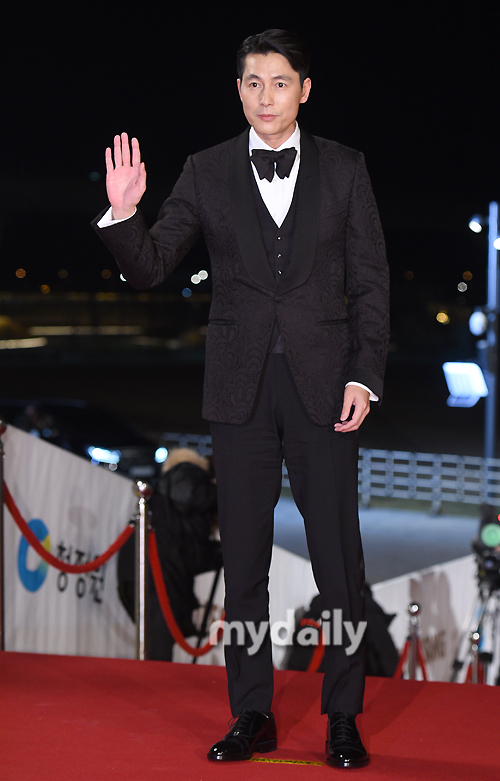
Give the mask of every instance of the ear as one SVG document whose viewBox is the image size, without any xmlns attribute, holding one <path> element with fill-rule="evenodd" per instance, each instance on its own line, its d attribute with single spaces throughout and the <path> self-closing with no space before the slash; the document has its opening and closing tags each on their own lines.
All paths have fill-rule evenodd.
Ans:
<svg viewBox="0 0 500 781">
<path fill-rule="evenodd" d="M 302 95 L 299 102 L 301 103 L 305 103 L 308 99 L 310 92 L 312 84 L 311 83 L 311 79 L 307 77 L 304 81 L 302 89 Z"/>
<path fill-rule="evenodd" d="M 240 100 L 242 100 L 241 93 L 241 81 L 238 77 L 237 81 L 238 95 L 239 93 Z"/>
</svg>

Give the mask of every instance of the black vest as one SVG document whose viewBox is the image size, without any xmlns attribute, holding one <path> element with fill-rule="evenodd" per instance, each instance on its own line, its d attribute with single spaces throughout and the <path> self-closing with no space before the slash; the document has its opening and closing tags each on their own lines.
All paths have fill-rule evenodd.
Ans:
<svg viewBox="0 0 500 781">
<path fill-rule="evenodd" d="M 295 221 L 296 201 L 296 187 L 289 210 L 280 228 L 272 218 L 262 198 L 252 170 L 252 182 L 254 197 L 268 259 L 276 280 L 277 287 L 281 275 L 285 274 L 290 261 Z M 269 347 L 269 353 L 283 353 L 284 351 L 277 320 L 275 320 L 273 331 Z"/>
</svg>

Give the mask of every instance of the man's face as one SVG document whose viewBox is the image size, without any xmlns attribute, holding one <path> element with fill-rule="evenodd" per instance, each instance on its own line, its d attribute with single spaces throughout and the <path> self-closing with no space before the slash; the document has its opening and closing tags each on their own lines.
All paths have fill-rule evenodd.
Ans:
<svg viewBox="0 0 500 781">
<path fill-rule="evenodd" d="M 291 66 L 285 57 L 275 52 L 271 52 L 266 55 L 260 54 L 250 54 L 246 58 L 242 79 L 237 79 L 238 89 L 246 119 L 262 140 L 270 146 L 276 148 L 286 141 L 294 131 L 296 118 L 300 104 L 307 101 L 311 86 L 311 80 L 307 77 L 301 87 L 299 74 Z"/>
</svg>

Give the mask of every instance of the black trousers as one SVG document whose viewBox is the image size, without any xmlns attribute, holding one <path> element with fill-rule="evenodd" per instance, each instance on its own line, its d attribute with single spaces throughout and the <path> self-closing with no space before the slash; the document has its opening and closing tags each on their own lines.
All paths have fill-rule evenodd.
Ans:
<svg viewBox="0 0 500 781">
<path fill-rule="evenodd" d="M 308 547 L 314 575 L 322 601 L 322 610 L 342 609 L 342 620 L 352 621 L 355 629 L 364 617 L 364 566 L 358 519 L 357 486 L 358 432 L 337 433 L 332 426 L 320 426 L 311 421 L 300 399 L 284 354 L 268 355 L 254 410 L 249 421 L 242 425 L 211 423 L 226 590 L 226 622 L 268 621 L 268 577 L 273 541 L 273 514 L 280 495 L 283 457 L 286 463 L 293 497 L 304 519 Z M 273 693 L 273 672 L 269 632 L 258 653 L 249 656 L 246 648 L 233 642 L 225 648 L 230 704 L 234 717 L 246 708 L 270 712 Z M 322 694 L 322 714 L 338 710 L 352 714 L 361 713 L 364 689 L 363 643 L 350 657 L 344 652 L 349 643 L 344 631 L 343 646 L 328 644 L 325 649 L 325 671 Z M 236 632 L 230 634 L 236 642 Z"/>
</svg>

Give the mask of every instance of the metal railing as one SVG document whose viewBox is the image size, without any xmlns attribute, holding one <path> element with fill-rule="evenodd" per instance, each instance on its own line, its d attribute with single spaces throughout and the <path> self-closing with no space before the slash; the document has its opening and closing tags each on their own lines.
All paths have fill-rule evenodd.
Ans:
<svg viewBox="0 0 500 781">
<path fill-rule="evenodd" d="M 500 502 L 500 460 L 466 456 L 366 449 L 360 449 L 359 468 L 359 491 L 363 505 L 367 507 L 372 497 L 389 497 L 393 498 L 430 501 L 434 511 L 438 511 L 443 502 L 455 502 L 478 505 L 482 503 L 496 504 Z"/>
<path fill-rule="evenodd" d="M 433 511 L 438 512 L 443 502 L 454 502 L 478 505 L 482 503 L 500 504 L 500 459 L 488 459 L 466 456 L 382 450 L 359 448 L 358 482 L 361 504 L 367 507 L 373 497 L 377 497 L 427 501 L 431 503 Z M 204 455 L 211 455 L 211 436 L 201 435 L 166 433 L 163 437 L 168 447 L 192 447 Z M 283 463 L 283 487 L 290 487 L 286 467 Z"/>
</svg>

